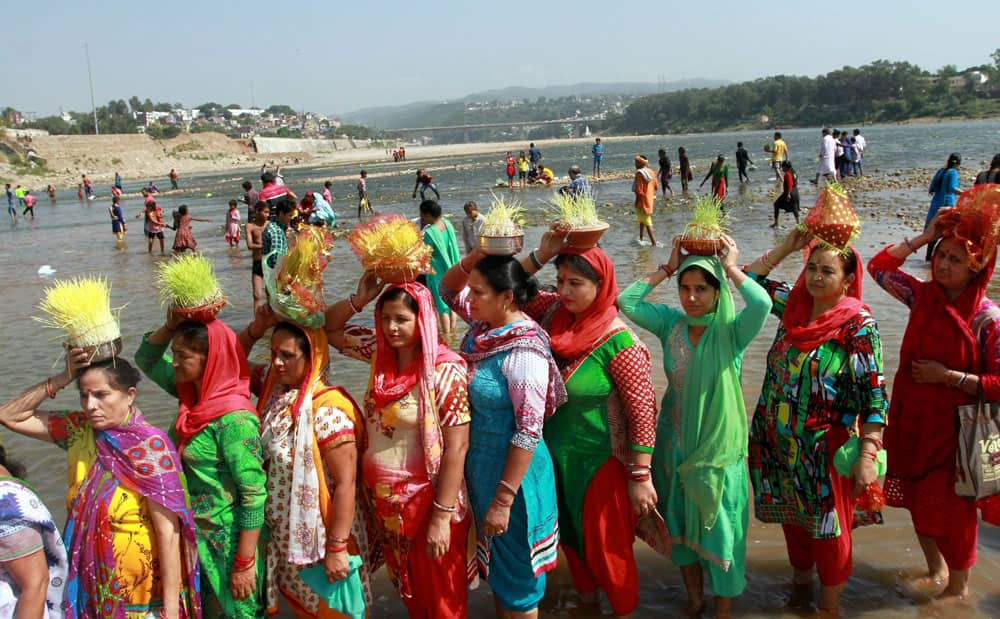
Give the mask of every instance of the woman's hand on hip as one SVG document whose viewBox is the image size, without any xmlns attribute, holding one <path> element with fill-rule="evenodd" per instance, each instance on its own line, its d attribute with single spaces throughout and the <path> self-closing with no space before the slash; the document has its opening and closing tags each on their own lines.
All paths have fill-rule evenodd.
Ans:
<svg viewBox="0 0 1000 619">
<path fill-rule="evenodd" d="M 432 508 L 427 533 L 427 553 L 430 558 L 435 559 L 439 559 L 445 555 L 450 546 L 451 524 L 451 513 Z"/>
<path fill-rule="evenodd" d="M 640 518 L 651 514 L 656 508 L 658 499 L 656 491 L 651 479 L 639 482 L 633 481 L 628 481 L 628 492 L 631 503 L 636 516 Z"/>
</svg>

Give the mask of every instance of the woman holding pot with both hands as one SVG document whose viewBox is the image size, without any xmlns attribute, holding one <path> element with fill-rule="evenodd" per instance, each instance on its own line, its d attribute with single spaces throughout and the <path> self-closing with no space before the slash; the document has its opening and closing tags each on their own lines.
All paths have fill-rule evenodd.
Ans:
<svg viewBox="0 0 1000 619">
<path fill-rule="evenodd" d="M 657 497 L 650 474 L 651 459 L 656 437 L 656 402 L 651 377 L 651 364 L 649 351 L 619 317 L 614 264 L 601 248 L 577 249 L 566 246 L 566 232 L 557 228 L 543 234 L 541 247 L 520 260 L 525 271 L 532 274 L 553 256 L 557 270 L 557 292 L 541 292 L 520 308 L 547 330 L 553 355 L 565 381 L 568 399 L 545 424 L 544 437 L 553 458 L 559 507 L 560 541 L 576 588 L 584 604 L 597 606 L 603 589 L 616 616 L 631 617 L 639 603 L 638 573 L 633 548 L 639 517 L 655 517 Z M 660 548 L 670 545 L 664 534 Z"/>
<path fill-rule="evenodd" d="M 383 284 L 367 271 L 358 284 L 358 292 L 330 307 L 326 313 L 326 328 L 331 345 L 346 355 L 371 364 L 371 374 L 363 406 L 369 444 L 362 454 L 363 479 L 375 506 L 375 518 L 380 527 L 382 548 L 391 579 L 412 618 L 463 619 L 467 616 L 468 584 L 468 533 L 471 521 L 463 479 L 470 423 L 465 362 L 439 340 L 433 295 L 420 283 L 394 284 L 379 296 Z M 347 322 L 377 297 L 374 330 Z"/>
<path fill-rule="evenodd" d="M 745 565 L 749 502 L 749 482 L 747 472 L 747 418 L 741 386 L 742 353 L 762 328 L 772 304 L 765 290 L 737 267 L 738 249 L 734 240 L 725 235 L 719 257 L 681 254 L 680 237 L 675 238 L 669 262 L 630 286 L 617 298 L 623 313 L 641 327 L 655 334 L 661 342 L 668 384 L 659 419 L 652 471 L 661 510 L 674 543 L 669 557 L 680 569 L 689 599 L 689 613 L 700 615 L 705 608 L 703 576 L 707 572 L 715 597 L 715 617 L 730 617 L 732 599 L 742 594 L 746 586 Z M 645 300 L 657 285 L 676 275 L 681 309 Z M 747 306 L 741 311 L 736 311 L 727 279 L 738 289 Z"/>
<path fill-rule="evenodd" d="M 818 606 L 825 616 L 838 616 L 840 595 L 852 570 L 852 528 L 881 521 L 879 512 L 854 510 L 853 499 L 877 479 L 875 460 L 886 421 L 886 404 L 880 340 L 874 318 L 861 299 L 862 265 L 858 252 L 849 246 L 841 249 L 815 244 L 809 248 L 806 263 L 794 286 L 765 277 L 782 259 L 806 246 L 810 237 L 796 228 L 783 243 L 755 260 L 745 271 L 766 289 L 773 302 L 772 312 L 782 319 L 769 353 L 761 395 L 750 426 L 749 461 L 756 516 L 765 523 L 781 523 L 794 576 L 795 602 L 804 602 L 812 597 L 812 574 L 815 567 L 822 585 Z M 861 447 L 850 476 L 842 476 L 833 465 L 834 455 L 853 436 Z"/>
</svg>

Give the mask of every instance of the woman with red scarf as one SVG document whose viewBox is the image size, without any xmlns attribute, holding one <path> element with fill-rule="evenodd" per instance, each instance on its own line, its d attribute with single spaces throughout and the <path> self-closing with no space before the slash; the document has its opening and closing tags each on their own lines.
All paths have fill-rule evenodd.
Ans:
<svg viewBox="0 0 1000 619">
<path fill-rule="evenodd" d="M 358 292 L 328 308 L 326 327 L 330 344 L 346 355 L 371 364 L 369 387 L 363 405 L 369 445 L 362 455 L 363 479 L 375 506 L 376 519 L 380 527 L 382 548 L 393 584 L 413 618 L 464 618 L 467 614 L 468 582 L 467 539 L 471 521 L 463 482 L 465 458 L 468 447 L 470 419 L 465 362 L 439 339 L 433 298 L 429 290 L 420 283 L 395 284 L 378 297 L 383 284 L 367 271 L 358 284 Z M 348 324 L 348 320 L 377 297 L 374 329 Z"/>
<path fill-rule="evenodd" d="M 1000 186 L 985 186 L 963 193 L 956 208 L 940 212 L 921 235 L 886 247 L 871 260 L 867 269 L 883 289 L 910 308 L 911 314 L 902 342 L 899 368 L 895 377 L 890 411 L 893 422 L 886 431 L 887 464 L 886 491 L 887 504 L 908 509 L 928 566 L 928 576 L 916 581 L 917 587 L 947 596 L 967 596 L 969 575 L 976 558 L 977 520 L 976 501 L 957 497 L 954 491 L 957 441 L 956 407 L 976 402 L 978 394 L 986 401 L 1000 401 L 1000 308 L 985 295 L 995 267 L 996 238 L 986 234 L 996 226 L 1000 209 Z M 901 270 L 905 258 L 939 239 L 932 256 L 930 281 L 922 281 Z"/>
<path fill-rule="evenodd" d="M 235 333 L 221 321 L 181 322 L 171 313 L 163 326 L 144 337 L 135 356 L 136 364 L 146 376 L 179 401 L 178 413 L 171 434 L 181 456 L 198 536 L 203 610 L 206 617 L 259 618 L 263 613 L 263 561 L 257 562 L 257 544 L 263 520 L 266 497 L 266 477 L 263 469 L 259 423 L 256 410 L 250 400 L 249 372 L 244 353 Z"/>
<path fill-rule="evenodd" d="M 763 388 L 750 426 L 749 463 L 756 517 L 764 523 L 781 523 L 793 572 L 794 604 L 811 604 L 813 569 L 817 570 L 822 587 L 818 606 L 823 616 L 839 616 L 839 598 L 852 569 L 852 528 L 881 521 L 880 512 L 853 507 L 854 499 L 877 480 L 875 460 L 886 421 L 881 345 L 875 320 L 861 299 L 860 255 L 852 248 L 837 249 L 814 244 L 794 286 L 764 277 L 784 258 L 807 245 L 808 235 L 795 229 L 784 243 L 761 256 L 744 270 L 772 296 L 772 312 L 782 320 L 767 358 Z M 845 445 L 859 449 L 849 476 L 842 476 L 834 466 L 834 454 Z"/>
<path fill-rule="evenodd" d="M 638 574 L 632 548 L 638 519 L 655 514 L 657 495 L 651 479 L 651 459 L 655 443 L 656 403 L 651 377 L 650 352 L 619 316 L 617 304 L 618 291 L 613 264 L 605 252 L 597 247 L 583 250 L 565 246 L 565 234 L 553 229 L 544 235 L 542 246 L 521 261 L 526 272 L 532 273 L 557 254 L 557 292 L 541 292 L 521 309 L 549 332 L 551 350 L 567 387 L 568 399 L 545 424 L 544 435 L 553 459 L 559 508 L 560 544 L 567 559 L 574 584 L 584 603 L 597 606 L 603 589 L 616 616 L 631 616 L 638 605 Z"/>
</svg>

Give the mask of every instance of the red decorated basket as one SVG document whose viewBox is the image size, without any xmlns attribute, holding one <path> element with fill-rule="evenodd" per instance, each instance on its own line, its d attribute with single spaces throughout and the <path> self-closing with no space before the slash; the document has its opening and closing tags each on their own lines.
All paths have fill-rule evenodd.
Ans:
<svg viewBox="0 0 1000 619">
<path fill-rule="evenodd" d="M 721 239 L 687 238 L 682 238 L 680 245 L 683 250 L 688 254 L 704 256 L 715 256 L 722 247 Z"/>
<path fill-rule="evenodd" d="M 580 249 L 588 249 L 596 246 L 603 235 L 609 228 L 609 224 L 604 221 L 596 225 L 570 229 L 567 233 L 566 237 L 569 247 Z"/>
</svg>

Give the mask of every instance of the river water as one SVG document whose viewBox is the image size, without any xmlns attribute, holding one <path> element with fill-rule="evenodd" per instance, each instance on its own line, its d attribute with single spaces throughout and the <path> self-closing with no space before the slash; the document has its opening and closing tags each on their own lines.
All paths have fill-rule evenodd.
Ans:
<svg viewBox="0 0 1000 619">
<path fill-rule="evenodd" d="M 61 277 L 99 273 L 111 279 L 113 306 L 123 305 L 122 326 L 126 357 L 131 357 L 143 333 L 159 325 L 164 315 L 151 282 L 155 265 L 166 258 L 147 254 L 140 221 L 131 219 L 141 208 L 141 197 L 130 195 L 151 179 L 126 179 L 124 209 L 131 222 L 127 249 L 116 248 L 107 213 L 109 187 L 97 187 L 98 200 L 81 203 L 73 191 L 60 191 L 54 204 L 38 190 L 37 221 L 0 226 L 0 289 L 7 300 L 7 321 L 0 347 L 1 398 L 9 398 L 52 373 L 61 360 L 58 336 L 33 320 L 43 287 L 52 279 L 38 276 L 38 268 L 48 264 Z M 847 617 L 1000 617 L 1000 584 L 992 577 L 1000 567 L 1000 533 L 988 524 L 981 527 L 979 560 L 971 578 L 972 599 L 958 605 L 930 604 L 904 592 L 902 578 L 920 573 L 924 564 L 907 512 L 887 508 L 885 525 L 855 531 L 854 573 L 842 599 Z M 762 147 L 770 139 L 770 131 L 606 140 L 605 172 L 630 172 L 634 155 L 642 152 L 655 164 L 657 148 L 666 148 L 676 164 L 676 147 L 685 146 L 700 179 L 717 153 L 725 153 L 731 164 L 731 216 L 744 263 L 778 243 L 793 221 L 786 213 L 777 232 L 768 228 L 775 188 Z M 183 202 L 211 222 L 193 224 L 201 250 L 212 258 L 230 303 L 220 316 L 238 331 L 251 316 L 249 250 L 229 250 L 222 237 L 227 200 L 242 194 L 238 183 L 257 174 L 235 170 L 230 173 L 180 179 L 184 191 L 158 197 L 167 214 Z M 868 173 L 941 166 L 951 151 L 959 151 L 970 171 L 991 158 L 1000 144 L 1000 122 L 866 127 Z M 414 171 L 419 164 L 432 170 L 442 195 L 442 205 L 458 227 L 465 200 L 488 205 L 494 180 L 504 175 L 499 154 L 368 164 L 370 194 L 376 210 L 416 216 L 416 201 L 410 199 Z M 780 528 L 751 520 L 748 544 L 748 590 L 734 605 L 737 617 L 792 617 L 800 615 L 784 609 L 790 573 Z M 857 248 L 867 258 L 885 244 L 919 231 L 928 200 L 925 189 L 860 191 L 850 195 L 864 222 Z M 603 217 L 613 225 L 601 242 L 615 262 L 621 287 L 667 260 L 667 249 L 637 246 L 629 179 L 596 184 Z M 65 519 L 65 456 L 58 448 L 4 432 L 4 440 L 13 454 L 28 465 L 29 477 L 60 523 Z M 641 593 L 638 617 L 682 616 L 686 598 L 677 568 L 639 545 Z M 354 224 L 354 187 L 359 165 L 285 170 L 286 182 L 300 193 L 306 189 L 322 190 L 322 180 L 334 179 L 335 208 L 342 226 Z M 891 386 L 907 312 L 866 277 L 865 297 L 879 323 L 884 347 L 886 377 Z M 811 205 L 817 193 L 805 180 L 813 173 L 820 135 L 816 130 L 783 131 L 800 174 L 803 206 Z M 341 299 L 353 290 L 361 270 L 345 241 L 339 240 L 326 276 L 327 300 Z M 743 386 L 748 410 L 753 410 L 762 378 L 763 363 L 777 324 L 773 317 L 745 354 Z M 566 570 L 562 566 L 550 578 L 549 594 L 541 605 L 543 617 L 598 616 L 579 608 Z M 653 218 L 658 239 L 665 243 L 683 230 L 692 196 L 682 197 L 675 177 L 676 199 L 659 202 Z M 169 427 L 177 403 L 146 381 L 140 384 L 138 402 L 154 424 Z M 590 170 L 589 142 L 543 147 L 544 162 L 561 174 L 574 162 Z M 515 191 L 530 211 L 526 247 L 534 247 L 548 220 L 545 190 Z M 360 398 L 367 378 L 367 365 L 333 355 L 333 380 Z M 379 576 L 374 618 L 407 616 L 383 574 Z M 749 186 L 738 184 L 732 153 L 739 139 L 759 162 Z M 473 612 L 492 613 L 492 600 L 485 585 L 471 594 Z M 654 379 L 661 394 L 665 384 L 660 346 L 647 336 L 654 358 Z M 772 275 L 793 281 L 801 267 L 800 259 L 791 256 Z M 663 285 L 652 294 L 653 301 L 677 304 L 675 288 Z M 58 396 L 54 409 L 78 406 L 71 388 Z M 912 257 L 904 267 L 921 278 L 929 275 L 923 261 Z M 551 266 L 539 274 L 543 283 L 555 282 Z M 991 285 L 991 298 L 1000 299 L 1000 290 Z M 371 314 L 358 318 L 370 323 Z"/>
</svg>

